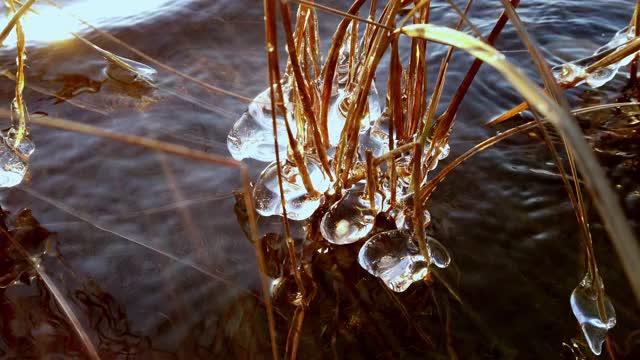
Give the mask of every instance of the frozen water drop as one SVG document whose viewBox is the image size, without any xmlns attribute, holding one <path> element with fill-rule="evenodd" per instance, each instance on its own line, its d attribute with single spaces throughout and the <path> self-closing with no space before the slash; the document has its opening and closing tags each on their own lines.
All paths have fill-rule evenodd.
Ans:
<svg viewBox="0 0 640 360">
<path fill-rule="evenodd" d="M 358 260 L 360 265 L 371 274 L 381 279 L 388 288 L 396 292 L 403 292 L 414 282 L 423 279 L 428 273 L 428 265 L 408 231 L 397 230 L 393 230 L 373 235 L 363 246 L 360 250 Z"/>
<path fill-rule="evenodd" d="M 145 64 L 132 60 L 112 54 L 104 57 L 108 62 L 106 69 L 106 74 L 111 78 L 117 81 L 128 84 L 141 83 L 145 83 L 149 85 L 155 84 L 157 80 L 157 71 L 153 68 Z"/>
<path fill-rule="evenodd" d="M 445 247 L 438 241 L 434 237 L 427 236 L 427 242 L 430 259 L 431 264 L 435 265 L 439 268 L 444 268 L 448 267 L 451 261 L 451 257 Z"/>
<path fill-rule="evenodd" d="M 392 230 L 374 235 L 364 244 L 360 251 L 358 260 L 360 265 L 371 274 L 381 279 L 387 287 L 396 292 L 403 292 L 414 282 L 422 279 L 429 273 L 429 265 L 420 253 L 419 248 L 411 233 L 405 230 Z M 444 246 L 429 236 L 427 244 L 432 263 L 439 267 L 447 267 L 451 261 L 449 255 Z"/>
<path fill-rule="evenodd" d="M 227 138 L 227 146 L 229 151 L 234 159 L 239 160 L 250 158 L 260 161 L 269 162 L 275 161 L 276 157 L 274 141 L 271 103 L 269 90 L 267 89 L 253 100 L 249 105 L 247 111 L 236 121 Z M 278 110 L 276 113 L 276 122 L 278 138 L 278 152 L 281 158 L 285 158 L 287 153 L 288 139 L 283 116 Z M 288 119 L 290 127 L 294 136 L 296 135 L 296 127 L 293 123 L 292 115 L 288 112 Z M 289 90 L 289 87 L 284 87 L 283 90 Z M 285 98 L 289 95 L 287 91 Z"/>
<path fill-rule="evenodd" d="M 320 230 L 323 237 L 328 241 L 334 244 L 341 245 L 353 243 L 365 237 L 373 228 L 375 216 L 381 209 L 382 205 L 382 196 L 376 192 L 375 197 L 375 201 L 376 211 L 372 211 L 365 184 L 359 183 L 345 191 L 343 196 L 339 201 L 332 205 L 324 215 L 321 221 Z"/>
<path fill-rule="evenodd" d="M 579 77 L 583 76 L 585 74 L 584 69 L 582 66 L 577 65 L 573 63 L 566 63 L 552 68 L 553 75 L 560 84 L 566 84 L 572 82 Z"/>
<path fill-rule="evenodd" d="M 24 178 L 27 170 L 27 163 L 16 154 L 14 150 L 9 147 L 4 141 L 0 141 L 0 188 L 9 188 L 20 184 Z"/>
<path fill-rule="evenodd" d="M 448 156 L 450 152 L 450 147 L 448 143 L 445 144 L 445 145 L 440 148 L 440 151 L 438 155 L 438 160 L 443 160 L 448 157 Z"/>
<path fill-rule="evenodd" d="M 598 309 L 597 294 L 591 278 L 588 273 L 578 286 L 574 290 L 571 295 L 570 300 L 572 310 L 582 329 L 585 337 L 590 348 L 594 354 L 599 355 L 602 350 L 602 345 L 606 337 L 608 330 L 614 327 L 616 323 L 616 317 L 615 310 L 610 300 L 605 295 L 604 302 L 605 315 L 606 321 L 602 321 Z"/>
<path fill-rule="evenodd" d="M 292 220 L 303 220 L 309 218 L 320 205 L 321 197 L 314 197 L 309 194 L 305 188 L 300 175 L 299 170 L 293 163 L 285 160 L 282 164 L 283 188 L 287 213 L 287 217 Z M 256 211 L 261 215 L 265 216 L 278 215 L 283 216 L 283 211 L 280 196 L 280 191 L 278 182 L 277 163 L 273 162 L 264 169 L 255 185 L 253 193 L 256 204 Z M 324 173 L 318 160 L 312 157 L 306 156 L 305 161 L 308 172 L 315 190 L 321 193 L 325 192 L 331 185 L 329 180 Z"/>
</svg>

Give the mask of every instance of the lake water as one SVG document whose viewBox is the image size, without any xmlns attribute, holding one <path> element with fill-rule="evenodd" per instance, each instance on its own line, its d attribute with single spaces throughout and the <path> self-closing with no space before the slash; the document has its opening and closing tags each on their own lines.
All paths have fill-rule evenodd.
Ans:
<svg viewBox="0 0 640 360">
<path fill-rule="evenodd" d="M 269 358 L 270 351 L 254 250 L 236 221 L 233 192 L 241 187 L 238 169 L 177 158 L 106 140 L 34 125 L 31 134 L 38 147 L 30 166 L 31 178 L 18 187 L 0 192 L 0 205 L 14 215 L 24 207 L 52 234 L 53 250 L 43 260 L 41 269 L 48 274 L 72 306 L 103 359 Z M 421 342 L 416 330 L 395 310 L 367 299 L 342 303 L 339 331 L 330 334 L 335 310 L 331 305 L 312 306 L 299 353 L 301 358 L 396 358 L 440 358 L 454 351 L 463 359 L 560 359 L 579 330 L 570 308 L 569 295 L 582 277 L 582 244 L 575 218 L 552 159 L 538 135 L 525 133 L 511 138 L 464 163 L 439 187 L 428 206 L 433 219 L 431 231 L 450 251 L 455 265 L 443 276 L 450 279 L 458 299 L 439 283 L 432 291 L 421 285 L 399 297 L 411 311 L 413 321 L 433 339 L 433 348 Z M 248 104 L 236 98 L 209 92 L 188 81 L 160 69 L 158 89 L 148 90 L 122 85 L 104 75 L 105 60 L 96 51 L 58 29 L 64 25 L 116 54 L 142 62 L 135 54 L 70 19 L 47 17 L 46 5 L 40 4 L 25 31 L 29 42 L 26 97 L 30 112 L 65 118 L 121 132 L 150 137 L 227 157 L 226 134 Z M 79 0 L 62 3 L 71 11 L 154 58 L 197 79 L 251 98 L 267 87 L 262 2 L 253 1 L 112 1 Z M 633 1 L 559 1 L 525 0 L 517 11 L 552 66 L 592 53 L 631 21 Z M 84 349 L 66 318 L 40 281 L 11 286 L 0 291 L 0 358 L 84 359 Z M 639 107 L 627 107 L 621 110 L 604 110 L 581 118 L 581 124 L 612 178 L 637 232 L 640 207 Z M 450 161 L 474 145 L 510 125 L 490 129 L 482 124 L 522 101 L 495 71 L 483 66 L 461 107 L 452 136 Z M 611 337 L 620 355 L 640 348 L 640 314 L 611 245 L 592 210 L 592 230 L 605 285 L 619 316 Z M 567 93 L 573 107 L 638 99 L 635 89 L 625 89 L 629 72 L 623 69 L 614 81 L 596 90 L 582 86 Z M 535 68 L 512 27 L 508 25 L 495 46 L 536 80 Z M 488 34 L 500 12 L 499 1 L 480 0 L 471 8 L 470 19 L 483 34 Z M 465 53 L 455 52 L 442 101 L 447 102 L 472 61 Z M 454 26 L 458 17 L 445 2 L 434 2 L 430 19 L 436 24 Z M 319 12 L 323 53 L 340 18 Z M 16 71 L 10 40 L 1 53 L 2 69 Z M 8 110 L 14 83 L 6 77 L 0 88 Z M 251 177 L 255 179 L 266 164 L 248 161 Z M 348 1 L 322 1 L 331 6 L 346 10 Z M 442 55 L 447 48 L 432 45 L 429 56 Z M 430 64 L 430 81 L 434 81 L 440 59 Z M 371 312 L 365 325 L 358 324 L 362 312 Z M 287 327 L 280 334 L 283 344 Z"/>
</svg>

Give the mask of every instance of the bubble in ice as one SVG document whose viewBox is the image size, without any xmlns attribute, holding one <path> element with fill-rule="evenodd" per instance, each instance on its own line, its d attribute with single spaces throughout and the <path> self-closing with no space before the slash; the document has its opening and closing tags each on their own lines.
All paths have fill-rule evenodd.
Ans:
<svg viewBox="0 0 640 360">
<path fill-rule="evenodd" d="M 14 149 L 9 146 L 4 138 L 0 140 L 0 188 L 9 188 L 17 185 L 21 183 L 27 171 L 27 163 L 18 155 Z"/>
<path fill-rule="evenodd" d="M 374 201 L 376 209 L 371 209 L 371 203 L 364 182 L 360 182 L 344 192 L 343 196 L 339 201 L 332 205 L 324 215 L 321 221 L 320 230 L 323 237 L 328 241 L 334 244 L 341 245 L 353 243 L 365 237 L 373 228 L 375 216 L 381 210 L 383 199 L 381 195 L 376 192 Z"/>
<path fill-rule="evenodd" d="M 360 265 L 371 274 L 381 279 L 388 288 L 396 292 L 403 292 L 413 283 L 426 277 L 429 271 L 429 265 L 421 254 L 418 245 L 413 238 L 411 232 L 404 230 L 393 230 L 374 235 L 361 248 L 358 259 Z M 427 246 L 431 264 L 441 268 L 447 267 L 450 263 L 450 257 L 445 247 L 432 237 L 427 237 Z"/>
<path fill-rule="evenodd" d="M 319 206 L 321 201 L 321 196 L 314 197 L 309 194 L 305 188 L 298 168 L 292 162 L 285 160 L 282 164 L 283 187 L 287 216 L 290 220 L 303 220 L 309 218 Z M 253 193 L 256 209 L 259 214 L 264 216 L 283 215 L 279 186 L 278 182 L 277 163 L 273 162 L 264 169 L 255 185 Z M 327 191 L 331 184 L 328 178 L 323 171 L 320 162 L 312 156 L 305 156 L 305 163 L 314 189 L 320 193 Z"/>
<path fill-rule="evenodd" d="M 248 108 L 244 113 L 236 122 L 227 137 L 227 146 L 233 158 L 237 160 L 248 158 L 266 162 L 272 162 L 276 160 L 275 144 L 273 130 L 272 110 L 269 90 L 268 89 L 259 95 L 249 104 Z M 283 117 L 281 111 L 276 111 L 276 126 L 278 138 L 278 152 L 281 158 L 285 158 L 287 154 L 288 138 Z M 292 132 L 295 137 L 296 134 L 296 127 L 288 107 L 289 103 L 285 100 L 285 106 L 287 106 L 287 117 Z M 282 91 L 286 90 L 285 99 L 287 98 L 290 87 L 285 86 Z"/>
<path fill-rule="evenodd" d="M 578 321 L 589 346 L 594 354 L 599 355 L 602 350 L 602 345 L 606 337 L 608 330 L 614 327 L 616 323 L 616 316 L 614 307 L 608 297 L 604 297 L 604 317 L 606 320 L 602 321 L 598 308 L 597 293 L 591 277 L 588 273 L 578 286 L 573 291 L 570 298 L 571 307 L 574 315 Z"/>
<path fill-rule="evenodd" d="M 106 74 L 111 78 L 117 81 L 128 84 L 145 83 L 149 85 L 154 85 L 157 81 L 157 71 L 153 68 L 145 64 L 129 59 L 109 53 L 109 56 L 104 56 L 107 61 Z"/>
</svg>

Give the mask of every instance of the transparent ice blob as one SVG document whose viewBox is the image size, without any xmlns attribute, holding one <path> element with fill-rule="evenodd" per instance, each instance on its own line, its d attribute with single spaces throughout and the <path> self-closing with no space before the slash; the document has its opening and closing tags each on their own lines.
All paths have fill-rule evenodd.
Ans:
<svg viewBox="0 0 640 360">
<path fill-rule="evenodd" d="M 360 265 L 371 274 L 381 279 L 388 288 L 396 292 L 403 292 L 414 282 L 424 279 L 429 271 L 429 265 L 421 254 L 418 245 L 409 231 L 403 230 L 393 230 L 374 235 L 361 248 L 358 259 Z M 432 237 L 427 237 L 427 247 L 430 258 L 430 263 L 440 268 L 446 268 L 450 263 L 451 259 L 445 247 Z"/>
<path fill-rule="evenodd" d="M 570 298 L 571 307 L 574 315 L 578 321 L 589 346 L 593 353 L 597 355 L 601 354 L 602 350 L 602 345 L 606 337 L 608 330 L 614 327 L 616 323 L 616 316 L 614 307 L 608 297 L 604 298 L 605 321 L 602 320 L 599 314 L 596 292 L 591 276 L 587 274 L 577 287 L 573 291 Z"/>
<path fill-rule="evenodd" d="M 383 198 L 380 194 L 375 193 L 375 209 L 371 209 L 371 203 L 367 192 L 365 182 L 360 182 L 344 192 L 343 196 L 339 201 L 332 205 L 324 215 L 321 221 L 320 230 L 324 239 L 334 244 L 341 245 L 353 243 L 365 237 L 373 228 L 375 216 L 381 210 Z"/>
<path fill-rule="evenodd" d="M 249 104 L 248 108 L 236 122 L 227 137 L 227 147 L 233 158 L 237 160 L 242 160 L 246 158 L 251 158 L 259 161 L 268 162 L 275 161 L 276 157 L 275 144 L 273 130 L 272 110 L 269 90 L 268 89 L 259 95 Z M 276 124 L 278 139 L 278 152 L 281 158 L 285 158 L 287 153 L 287 148 L 289 143 L 284 121 L 285 121 L 280 111 L 276 111 Z M 291 113 L 287 107 L 287 118 L 293 135 L 296 136 L 296 126 Z M 284 95 L 287 99 L 290 87 L 286 86 L 283 91 L 287 90 Z M 285 100 L 285 106 L 290 105 Z"/>
<path fill-rule="evenodd" d="M 286 160 L 282 162 L 283 190 L 287 213 L 287 217 L 292 220 L 304 220 L 310 217 L 320 205 L 322 196 L 311 196 L 305 188 L 298 168 L 291 162 Z M 253 194 L 255 202 L 256 210 L 262 216 L 283 215 L 278 178 L 277 163 L 273 162 L 264 169 L 254 187 Z M 312 156 L 305 156 L 305 163 L 312 183 L 315 190 L 320 193 L 327 191 L 331 184 L 328 177 L 324 174 L 320 162 Z"/>
</svg>

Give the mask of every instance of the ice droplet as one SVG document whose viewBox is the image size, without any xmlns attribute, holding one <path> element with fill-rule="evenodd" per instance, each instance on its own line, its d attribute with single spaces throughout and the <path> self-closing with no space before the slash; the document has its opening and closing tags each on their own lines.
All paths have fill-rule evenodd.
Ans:
<svg viewBox="0 0 640 360">
<path fill-rule="evenodd" d="M 371 208 L 365 185 L 362 182 L 345 191 L 341 199 L 330 207 L 321 220 L 320 230 L 323 237 L 331 243 L 341 245 L 353 243 L 365 237 L 373 228 L 375 216 L 381 209 L 383 197 L 377 193 L 375 195 L 375 201 L 376 211 L 374 212 Z"/>
<path fill-rule="evenodd" d="M 585 73 L 583 67 L 575 64 L 576 63 L 568 63 L 552 67 L 552 72 L 559 84 L 565 84 L 573 82 L 577 78 L 583 76 Z"/>
<path fill-rule="evenodd" d="M 112 54 L 108 56 L 104 56 L 107 61 L 106 74 L 111 78 L 117 81 L 128 84 L 141 83 L 145 83 L 149 85 L 154 85 L 157 81 L 157 71 L 153 68 L 145 64 L 119 56 Z"/>
<path fill-rule="evenodd" d="M 298 168 L 294 164 L 289 161 L 285 160 L 282 164 L 283 187 L 287 213 L 287 217 L 292 220 L 303 220 L 309 218 L 319 206 L 322 197 L 313 197 L 309 195 L 303 184 Z M 264 169 L 259 178 L 254 188 L 253 194 L 256 204 L 256 210 L 260 215 L 267 216 L 278 215 L 282 216 L 283 212 L 281 203 L 279 186 L 278 182 L 277 163 L 273 162 Z M 331 185 L 329 179 L 325 175 L 318 160 L 308 155 L 305 159 L 305 163 L 315 190 L 321 193 L 325 192 Z"/>
<path fill-rule="evenodd" d="M 233 158 L 237 160 L 241 160 L 247 158 L 252 158 L 259 161 L 270 162 L 275 161 L 276 157 L 274 142 L 271 102 L 269 88 L 255 98 L 243 115 L 238 119 L 229 133 L 227 139 L 227 146 Z M 278 139 L 278 151 L 281 158 L 285 158 L 287 153 L 288 139 L 283 116 L 278 110 L 276 113 L 276 120 Z M 287 117 L 294 137 L 297 129 L 293 121 L 292 115 L 289 111 Z M 290 87 L 283 85 L 283 91 L 286 90 L 285 99 L 287 98 Z M 284 104 L 288 105 L 286 99 Z"/>
<path fill-rule="evenodd" d="M 594 354 L 600 355 L 602 351 L 602 345 L 606 337 L 608 330 L 614 327 L 616 323 L 616 317 L 615 310 L 610 300 L 605 295 L 604 303 L 606 322 L 603 322 L 599 315 L 597 299 L 597 293 L 590 275 L 588 273 L 581 282 L 573 291 L 570 298 L 571 307 L 574 315 L 578 321 L 581 327 L 588 344 Z"/>
<path fill-rule="evenodd" d="M 0 188 L 9 188 L 17 185 L 21 183 L 27 171 L 27 163 L 17 155 L 15 151 L 11 147 L 7 145 L 6 140 L 3 138 L 0 142 Z"/>
<path fill-rule="evenodd" d="M 420 253 L 419 248 L 410 232 L 403 230 L 393 230 L 373 235 L 363 246 L 360 251 L 358 260 L 360 265 L 371 274 L 381 279 L 389 289 L 398 292 L 403 292 L 414 282 L 422 279 L 429 273 L 429 265 Z M 442 268 L 448 266 L 450 262 L 450 257 L 444 246 L 432 237 L 427 237 L 427 244 L 431 263 Z"/>
</svg>

